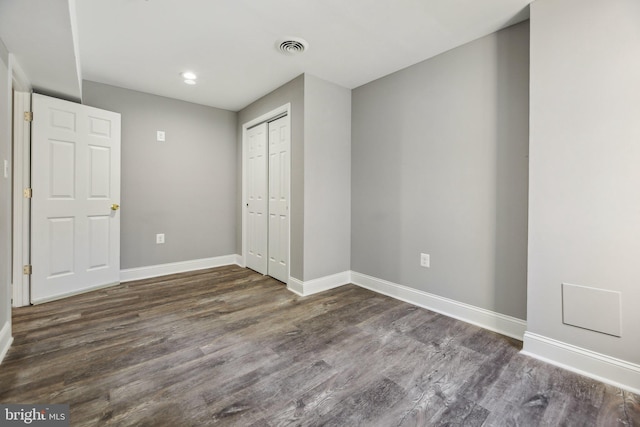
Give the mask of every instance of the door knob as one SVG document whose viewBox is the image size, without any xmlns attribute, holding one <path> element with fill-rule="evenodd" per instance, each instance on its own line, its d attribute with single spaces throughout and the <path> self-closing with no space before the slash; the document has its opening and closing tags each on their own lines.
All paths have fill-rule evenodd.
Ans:
<svg viewBox="0 0 640 427">
<path fill-rule="evenodd" d="M 111 206 L 111 210 L 115 211 L 119 209 L 120 207 L 120 205 L 118 204 L 112 204 Z"/>
</svg>

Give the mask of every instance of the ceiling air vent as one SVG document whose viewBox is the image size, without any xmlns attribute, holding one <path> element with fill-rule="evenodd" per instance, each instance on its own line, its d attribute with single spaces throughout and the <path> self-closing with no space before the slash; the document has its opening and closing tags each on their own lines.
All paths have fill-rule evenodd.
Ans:
<svg viewBox="0 0 640 427">
<path fill-rule="evenodd" d="M 277 44 L 277 49 L 282 53 L 288 55 L 294 55 L 302 53 L 308 49 L 308 42 L 303 39 L 299 38 L 292 37 L 288 37 L 279 41 Z"/>
</svg>

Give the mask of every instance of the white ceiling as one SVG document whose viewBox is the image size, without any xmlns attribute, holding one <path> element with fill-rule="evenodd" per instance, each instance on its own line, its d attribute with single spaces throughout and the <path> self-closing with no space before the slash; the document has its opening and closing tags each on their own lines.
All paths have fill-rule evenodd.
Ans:
<svg viewBox="0 0 640 427">
<path fill-rule="evenodd" d="M 10 52 L 14 54 L 17 61 L 33 86 L 49 94 L 76 100 L 81 99 L 81 78 L 79 74 L 77 46 L 74 42 L 74 37 L 72 13 L 73 3 L 66 0 L 0 0 L 0 37 Z"/>
<path fill-rule="evenodd" d="M 55 54 L 68 66 L 72 59 L 73 46 L 68 39 L 76 36 L 69 23 L 60 18 L 57 25 L 67 27 L 67 36 L 53 42 L 43 31 L 62 32 L 60 28 L 50 28 L 51 13 L 39 11 L 54 4 L 60 9 L 77 9 L 77 34 L 81 74 L 85 79 L 236 111 L 304 72 L 349 88 L 356 87 L 527 18 L 529 0 L 144 0 L 16 0 L 0 0 L 0 15 L 6 4 L 40 4 L 34 25 L 41 38 L 60 45 L 58 50 L 46 45 L 31 50 Z M 302 37 L 310 43 L 310 49 L 300 56 L 285 56 L 275 49 L 277 40 L 286 36 Z M 38 56 L 31 53 L 22 58 L 15 54 L 35 86 L 41 85 L 45 75 L 54 71 L 43 63 L 39 70 L 28 57 Z M 17 46 L 21 49 L 35 40 L 17 41 L 1 29 L 8 19 L 0 16 L 0 35 L 11 52 Z M 186 86 L 178 74 L 189 69 L 198 74 L 198 85 Z"/>
</svg>

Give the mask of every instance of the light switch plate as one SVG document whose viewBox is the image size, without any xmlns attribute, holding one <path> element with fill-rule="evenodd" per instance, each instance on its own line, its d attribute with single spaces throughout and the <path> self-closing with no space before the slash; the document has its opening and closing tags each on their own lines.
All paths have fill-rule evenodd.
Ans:
<svg viewBox="0 0 640 427">
<path fill-rule="evenodd" d="M 165 132 L 163 131 L 157 131 L 157 141 L 162 142 L 166 141 L 165 140 Z"/>
</svg>

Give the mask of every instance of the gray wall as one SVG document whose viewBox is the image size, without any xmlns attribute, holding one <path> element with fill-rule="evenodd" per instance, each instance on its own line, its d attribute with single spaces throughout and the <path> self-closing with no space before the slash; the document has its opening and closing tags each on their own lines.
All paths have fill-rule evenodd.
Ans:
<svg viewBox="0 0 640 427">
<path fill-rule="evenodd" d="M 236 253 L 236 207 L 233 202 L 236 196 L 236 113 L 88 81 L 83 82 L 83 99 L 85 104 L 121 113 L 122 117 L 122 179 L 121 265 L 123 269 L 228 255 Z M 156 246 L 155 233 L 166 233 L 166 244 Z M 156 142 L 156 130 L 166 131 L 166 142 Z"/>
<path fill-rule="evenodd" d="M 480 39 L 353 90 L 352 107 L 352 270 L 518 318 L 526 319 L 528 132 L 528 82 L 529 24 L 525 22 Z M 420 252 L 431 254 L 431 269 L 419 267 Z"/>
<path fill-rule="evenodd" d="M 8 63 L 8 52 L 2 40 L 0 40 L 0 331 L 5 327 L 10 328 L 11 320 L 11 299 L 12 295 L 11 262 L 12 258 L 11 251 L 12 233 L 11 220 L 12 216 L 11 211 L 12 204 L 11 195 L 11 179 L 6 179 L 2 174 L 2 162 L 7 159 L 11 165 L 11 107 L 12 102 L 11 89 L 12 85 Z M 10 329 L 6 329 L 7 335 L 0 335 L 0 352 L 4 349 L 10 336 Z"/>
<path fill-rule="evenodd" d="M 640 197 L 640 26 L 640 3 L 636 0 L 567 0 L 559 1 L 539 0 L 531 4 L 531 111 L 529 229 L 528 331 L 634 363 L 640 363 Z M 562 282 L 621 292 L 622 298 L 621 316 L 622 334 L 620 338 L 562 324 L 561 289 Z M 592 310 L 593 317 L 616 316 L 616 313 Z"/>
<path fill-rule="evenodd" d="M 350 226 L 351 184 L 351 94 L 350 90 L 305 73 L 304 88 L 304 276 L 305 281 L 350 270 L 350 252 L 351 230 Z"/>
<path fill-rule="evenodd" d="M 235 199 L 237 228 L 236 239 L 237 253 L 242 253 L 242 212 L 239 208 L 242 204 L 242 125 L 287 103 L 291 103 L 291 155 L 292 161 L 291 170 L 290 231 L 290 276 L 303 280 L 304 258 L 304 172 L 304 82 L 305 76 L 301 75 L 241 110 L 238 114 L 237 139 L 237 155 L 236 159 L 237 171 L 236 180 L 238 184 L 238 190 Z"/>
</svg>

